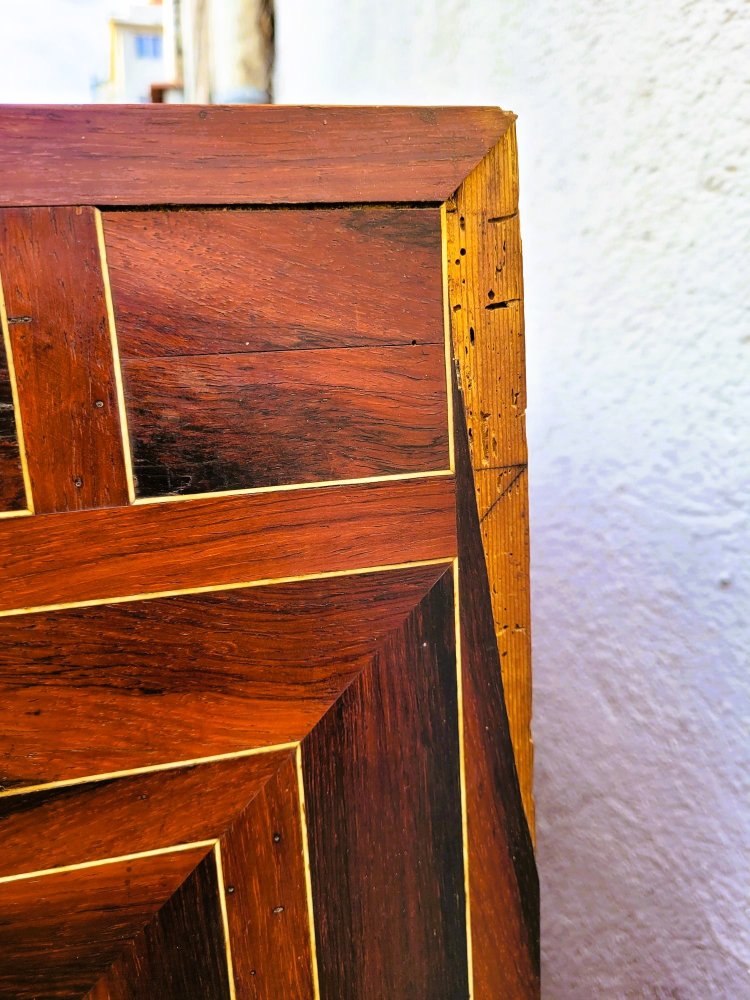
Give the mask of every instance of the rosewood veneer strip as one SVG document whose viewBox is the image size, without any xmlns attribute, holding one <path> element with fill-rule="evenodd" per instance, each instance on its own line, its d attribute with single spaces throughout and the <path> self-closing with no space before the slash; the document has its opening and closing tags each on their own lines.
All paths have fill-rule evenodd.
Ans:
<svg viewBox="0 0 750 1000">
<path fill-rule="evenodd" d="M 36 513 L 78 510 L 127 504 L 129 499 L 107 309 L 94 208 L 67 208 L 0 209 L 0 274 L 2 278 L 33 504 Z"/>
<path fill-rule="evenodd" d="M 84 863 L 96 857 L 115 857 L 209 840 L 222 835 L 286 759 L 294 759 L 294 748 L 117 777 L 100 776 L 82 783 L 25 791 L 0 798 L 0 841 L 4 845 L 0 860 L 0 877 L 37 869 L 48 870 Z M 42 839 L 36 838 L 40 828 L 45 831 Z"/>
<path fill-rule="evenodd" d="M 0 561 L 4 584 L 0 600 L 0 612 L 163 592 L 206 589 L 227 584 L 311 576 L 330 572 L 453 558 L 456 554 L 453 480 L 447 476 L 424 479 L 276 493 L 211 498 L 19 519 L 0 523 Z"/>
<path fill-rule="evenodd" d="M 304 857 L 301 812 L 294 755 L 288 755 L 278 770 L 222 837 L 221 847 L 228 931 L 238 997 L 262 1000 L 313 1000 L 315 992 Z"/>
<path fill-rule="evenodd" d="M 336 481 L 446 470 L 449 463 L 444 348 L 441 343 L 425 346 L 369 347 L 179 358 L 159 358 L 124 362 L 124 383 L 137 496 L 141 498 L 172 494 L 190 494 L 321 481 Z"/>
<path fill-rule="evenodd" d="M 200 107 L 159 105 L 142 107 L 53 106 L 41 107 L 6 106 L 0 109 L 0 205 L 94 204 L 99 205 L 277 204 L 444 201 L 513 121 L 514 116 L 495 108 L 397 108 L 256 106 Z M 19 169 L 18 153 L 23 153 L 23 169 Z"/>
<path fill-rule="evenodd" d="M 5 617 L 0 622 L 0 699 L 8 721 L 0 730 L 0 781 L 6 789 L 99 774 L 100 779 L 128 769 L 183 760 L 199 747 L 204 755 L 242 753 L 253 747 L 279 748 L 302 739 L 364 666 L 375 642 L 388 630 L 398 626 L 446 567 L 432 566 L 184 596 Z M 175 769 L 151 776 L 121 775 L 136 782 L 116 787 L 134 789 L 140 780 L 159 788 L 169 782 L 182 787 Z M 251 759 L 231 765 L 241 774 L 267 768 L 267 760 Z M 82 791 L 68 786 L 65 790 L 39 789 L 47 795 L 76 798 Z M 18 809 L 12 796 L 0 797 L 0 815 Z M 221 760 L 215 762 L 219 775 L 227 773 Z"/>
<path fill-rule="evenodd" d="M 459 543 L 459 611 L 466 840 L 473 963 L 473 994 L 476 1000 L 494 1000 L 498 997 L 538 1000 L 539 992 L 539 888 L 531 837 L 522 801 L 506 709 L 485 558 L 483 549 L 461 397 L 455 388 L 457 487 L 457 516 Z"/>
<path fill-rule="evenodd" d="M 129 359 L 372 346 L 442 343 L 443 330 L 440 303 L 440 214 L 437 208 L 404 209 L 355 207 L 343 209 L 280 211 L 203 210 L 103 212 L 103 223 L 121 357 Z"/>
<path fill-rule="evenodd" d="M 211 849 L 209 844 L 185 849 L 112 859 L 3 882 L 0 887 L 0 997 L 4 1000 L 34 1000 L 41 996 L 70 1000 L 82 997 L 185 880 Z"/>
<path fill-rule="evenodd" d="M 9 339 L 3 301 L 2 284 L 2 267 L 0 263 L 0 326 L 2 334 L 0 338 L 0 515 L 18 514 L 28 509 L 24 471 L 15 408 L 16 395 L 12 370 L 12 357 L 8 353 Z"/>
<path fill-rule="evenodd" d="M 202 859 L 140 931 L 129 940 L 83 1000 L 186 1000 L 194 997 L 203 1000 L 234 1000 L 235 994 L 231 977 L 231 957 L 226 945 L 222 906 L 220 853 L 215 850 Z"/>
<path fill-rule="evenodd" d="M 450 1000 L 468 995 L 457 709 L 452 575 L 448 569 L 397 629 L 393 629 L 374 648 L 371 663 L 346 690 L 302 744 L 302 749 L 321 998 L 329 1000 L 345 997 Z"/>
</svg>

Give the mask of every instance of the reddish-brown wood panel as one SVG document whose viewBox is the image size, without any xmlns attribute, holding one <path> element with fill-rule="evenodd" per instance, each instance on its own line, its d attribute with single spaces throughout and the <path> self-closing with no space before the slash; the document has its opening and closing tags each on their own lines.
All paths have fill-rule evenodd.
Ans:
<svg viewBox="0 0 750 1000">
<path fill-rule="evenodd" d="M 399 623 L 441 572 L 440 565 L 354 576 L 18 616 L 0 619 L 0 696 L 7 721 L 0 731 L 0 775 L 5 786 L 45 782 L 285 743 L 303 738 L 357 673 L 378 637 Z"/>
<path fill-rule="evenodd" d="M 507 129 L 515 116 L 496 108 L 254 107 L 200 107 L 159 105 L 147 107 L 0 107 L 0 205 L 91 204 L 99 205 L 320 203 L 444 201 Z"/>
<path fill-rule="evenodd" d="M 12 391 L 4 341 L 0 336 L 0 512 L 26 509 L 26 499 L 17 432 Z M 0 280 L 2 276 L 2 268 L 0 263 Z"/>
<path fill-rule="evenodd" d="M 276 774 L 226 833 L 221 844 L 229 932 L 238 1000 L 312 1000 L 314 995 L 310 929 L 296 766 L 291 758 L 283 763 Z"/>
<path fill-rule="evenodd" d="M 5 1000 L 37 1000 L 41 996 L 64 1000 L 79 1000 L 118 956 L 129 940 L 139 932 L 200 862 L 209 848 L 203 847 L 57 872 L 0 884 L 0 999 Z"/>
<path fill-rule="evenodd" d="M 459 608 L 461 640 L 466 799 L 475 1000 L 494 1000 L 500 996 L 529 1000 L 539 997 L 539 890 L 533 847 L 521 798 L 504 699 L 501 670 L 460 392 L 454 387 L 456 427 L 457 509 L 459 544 Z"/>
<path fill-rule="evenodd" d="M 436 208 L 365 207 L 317 210 L 122 211 L 102 214 L 120 352 L 123 358 L 244 353 L 369 345 L 442 343 L 443 339 L 440 214 Z"/>
<path fill-rule="evenodd" d="M 370 666 L 357 677 L 304 742 L 302 748 L 321 997 L 325 1000 L 353 997 L 371 1000 L 421 997 L 448 1000 L 469 996 L 468 981 L 458 737 L 457 696 L 452 577 L 448 570 L 402 623 L 376 645 Z"/>
<path fill-rule="evenodd" d="M 79 864 L 98 857 L 112 857 L 211 839 L 223 833 L 293 751 L 285 750 L 98 780 L 0 796 L 0 875 Z"/>
<path fill-rule="evenodd" d="M 122 953 L 86 995 L 85 1000 L 197 1000 L 231 1000 L 228 964 L 216 867 L 213 854 L 204 858 L 146 925 L 125 947 Z"/>
<path fill-rule="evenodd" d="M 373 483 L 148 504 L 125 508 L 0 521 L 0 563 L 4 572 L 4 586 L 0 598 L 0 611 L 147 593 L 298 576 L 453 557 L 455 553 L 454 482 L 449 476 L 397 482 Z"/>
<path fill-rule="evenodd" d="M 359 478 L 447 469 L 449 464 L 444 347 L 440 345 L 299 351 L 125 362 L 125 393 L 137 496 L 144 497 Z"/>
<path fill-rule="evenodd" d="M 5 296 L 33 503 L 37 512 L 67 511 L 124 504 L 129 502 L 109 328 L 94 209 L 88 208 L 0 209 L 0 270 Z"/>
</svg>

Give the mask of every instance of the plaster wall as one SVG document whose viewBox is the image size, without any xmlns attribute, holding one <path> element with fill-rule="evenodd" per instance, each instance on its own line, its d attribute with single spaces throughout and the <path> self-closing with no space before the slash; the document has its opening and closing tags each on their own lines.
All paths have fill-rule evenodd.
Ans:
<svg viewBox="0 0 750 1000">
<path fill-rule="evenodd" d="M 549 1000 L 642 997 L 739 1000 L 750 995 L 749 875 L 750 615 L 750 339 L 748 280 L 750 201 L 749 3 L 738 0 L 567 0 L 563 3 L 480 0 L 277 0 L 277 102 L 498 104 L 519 114 L 528 358 L 538 856 L 542 881 L 544 994 Z"/>
</svg>

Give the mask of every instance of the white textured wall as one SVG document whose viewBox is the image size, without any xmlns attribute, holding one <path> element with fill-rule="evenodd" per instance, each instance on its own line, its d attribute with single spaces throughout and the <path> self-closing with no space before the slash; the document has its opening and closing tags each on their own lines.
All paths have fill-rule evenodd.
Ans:
<svg viewBox="0 0 750 1000">
<path fill-rule="evenodd" d="M 750 325 L 748 321 L 750 142 L 748 87 L 750 7 L 739 0 L 567 0 L 563 4 L 493 0 L 277 0 L 277 98 L 281 102 L 498 104 L 518 112 L 526 285 L 531 472 L 538 827 L 543 900 L 544 994 L 549 1000 L 642 997 L 706 1000 L 750 998 L 748 920 L 750 668 Z"/>
</svg>

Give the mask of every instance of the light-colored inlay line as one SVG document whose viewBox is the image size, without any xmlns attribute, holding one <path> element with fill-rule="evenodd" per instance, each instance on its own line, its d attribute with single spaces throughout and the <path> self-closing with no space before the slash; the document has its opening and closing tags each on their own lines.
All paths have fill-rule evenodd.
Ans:
<svg viewBox="0 0 750 1000">
<path fill-rule="evenodd" d="M 214 845 L 214 856 L 223 928 L 226 959 L 229 987 L 230 1000 L 236 1000 L 236 990 L 232 956 L 231 941 L 222 861 L 220 845 L 218 839 Z"/>
<path fill-rule="evenodd" d="M 459 574 L 459 565 L 457 557 L 453 562 L 456 665 L 457 703 L 459 730 L 459 761 L 462 823 L 462 841 L 466 914 L 467 962 L 469 989 L 469 1000 L 472 1000 L 474 989 L 470 894 L 468 824 L 465 755 L 463 686 L 462 667 Z"/>
<path fill-rule="evenodd" d="M 38 606 L 24 607 L 0 611 L 0 618 L 20 615 L 122 603 L 171 597 L 218 592 L 315 580 L 319 580 L 381 572 L 388 572 L 434 565 L 451 564 L 453 555 L 430 560 L 357 568 L 304 575 L 276 578 L 269 578 L 225 584 L 205 585 L 207 586 L 98 598 L 75 602 L 67 602 Z"/>
<path fill-rule="evenodd" d="M 115 321 L 113 302 L 106 255 L 106 248 L 101 211 L 95 209 L 94 214 L 108 323 L 110 336 L 113 370 L 115 384 L 125 471 L 129 500 L 132 505 L 135 499 L 135 493 L 131 453 L 121 367 Z"/>
<path fill-rule="evenodd" d="M 309 841 L 306 814 L 305 797 L 301 750 L 298 744 L 295 754 L 295 761 L 297 776 L 302 845 L 303 862 L 305 877 L 310 939 L 311 961 L 314 995 L 315 1000 L 320 999 L 318 966 L 314 914 L 314 906 L 309 853 Z"/>
<path fill-rule="evenodd" d="M 207 756 L 109 772 L 100 773 L 28 786 L 29 785 L 0 790 L 0 799 L 18 795 L 117 779 L 231 760 L 269 753 L 294 750 L 298 745 L 297 741 L 280 744 L 271 745 Z"/>
<path fill-rule="evenodd" d="M 29 516 L 32 515 L 33 512 L 27 509 L 21 509 L 23 510 L 0 511 L 0 519 L 6 519 Z"/>
<path fill-rule="evenodd" d="M 448 419 L 449 465 L 451 472 L 455 474 L 455 434 L 453 404 L 453 364 L 451 324 L 448 277 L 449 255 L 447 208 L 444 202 L 440 207 L 441 230 L 442 264 L 442 286 L 445 350 L 446 378 L 447 408 Z"/>
<path fill-rule="evenodd" d="M 292 491 L 321 489 L 339 486 L 348 486 L 375 483 L 396 482 L 450 476 L 454 475 L 453 468 L 442 470 L 432 470 L 357 478 L 286 484 L 264 487 L 256 487 L 210 492 L 137 498 L 132 502 L 137 506 L 150 506 L 156 504 L 173 503 L 204 499 L 212 499 L 224 497 L 272 494 Z"/>
<path fill-rule="evenodd" d="M 211 849 L 217 842 L 215 838 L 208 840 L 200 841 L 149 850 L 130 854 L 78 863 L 70 865 L 0 877 L 0 884 L 8 883 L 57 874 L 82 870 L 90 868 L 170 854 L 184 852 L 202 848 Z"/>
<path fill-rule="evenodd" d="M 26 500 L 27 511 L 12 512 L 16 514 L 34 513 L 34 506 L 23 428 L 10 333 L 4 297 L 2 282 L 2 277 L 0 274 L 0 325 L 5 351 L 14 413 L 16 438 L 18 447 Z"/>
</svg>

